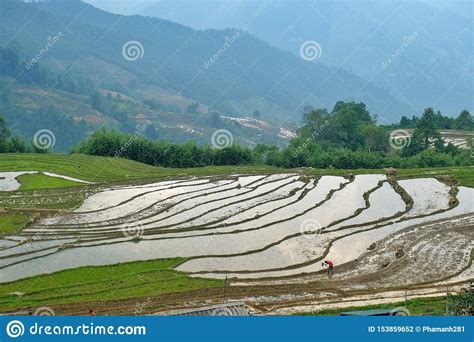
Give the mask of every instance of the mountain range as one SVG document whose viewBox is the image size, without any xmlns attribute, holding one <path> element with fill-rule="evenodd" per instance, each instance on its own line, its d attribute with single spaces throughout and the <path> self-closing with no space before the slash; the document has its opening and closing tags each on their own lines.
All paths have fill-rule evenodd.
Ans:
<svg viewBox="0 0 474 342">
<path fill-rule="evenodd" d="M 286 48 L 240 28 L 210 29 L 194 29 L 168 20 L 150 16 L 113 14 L 77 0 L 27 2 L 9 0 L 0 2 L 0 47 L 15 50 L 28 67 L 40 66 L 50 80 L 47 85 L 27 82 L 11 75 L 0 75 L 0 89 L 2 98 L 11 97 L 9 108 L 0 100 L 0 112 L 4 112 L 15 130 L 28 137 L 38 129 L 53 125 L 63 143 L 61 148 L 67 148 L 82 136 L 104 126 L 133 131 L 135 126 L 150 120 L 155 128 L 149 137 L 180 141 L 193 140 L 207 143 L 212 131 L 219 128 L 234 130 L 237 140 L 254 143 L 265 142 L 284 143 L 289 134 L 274 134 L 300 121 L 302 110 L 307 106 L 330 109 L 339 100 L 363 101 L 380 122 L 394 122 L 404 115 L 419 114 L 419 109 L 381 86 L 333 63 L 324 63 L 324 57 L 330 52 L 323 40 L 321 60 L 292 53 Z M 62 123 L 75 126 L 80 133 L 72 139 L 70 133 L 62 128 Z M 250 118 L 264 123 L 241 126 L 242 122 L 250 122 Z M 97 105 L 99 94 L 107 105 Z M 434 105 L 428 98 L 425 106 Z M 153 14 L 152 8 L 142 10 Z"/>
<path fill-rule="evenodd" d="M 464 109 L 473 110 L 474 46 L 473 21 L 474 5 L 472 1 L 403 1 L 399 0 L 381 1 L 356 0 L 352 1 L 304 0 L 287 1 L 283 0 L 236 0 L 230 1 L 212 0 L 192 1 L 186 0 L 136 1 L 132 7 L 128 1 L 111 2 L 107 0 L 89 0 L 111 9 L 117 8 L 143 14 L 156 16 L 201 29 L 235 27 L 246 30 L 272 45 L 299 56 L 301 44 L 309 40 L 318 42 L 321 47 L 321 57 L 315 62 L 336 68 L 341 68 L 389 92 L 396 100 L 409 106 L 410 113 L 418 113 L 428 106 L 433 106 L 447 115 L 457 115 Z M 375 107 L 379 114 L 391 118 L 385 111 Z"/>
</svg>

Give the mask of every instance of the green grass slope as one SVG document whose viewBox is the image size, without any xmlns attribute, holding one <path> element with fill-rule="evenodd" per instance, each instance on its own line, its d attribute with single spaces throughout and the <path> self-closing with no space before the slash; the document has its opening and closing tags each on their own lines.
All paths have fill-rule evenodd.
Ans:
<svg viewBox="0 0 474 342">
<path fill-rule="evenodd" d="M 82 183 L 60 178 L 48 176 L 44 174 L 38 173 L 40 174 L 27 174 L 17 177 L 17 180 L 21 183 L 20 190 L 50 189 L 67 187 L 74 186 L 79 186 L 84 184 Z"/>
<path fill-rule="evenodd" d="M 37 306 L 123 299 L 138 297 L 155 297 L 165 293 L 171 293 L 196 289 L 223 286 L 225 281 L 196 278 L 192 278 L 183 273 L 172 270 L 173 266 L 183 261 L 179 258 L 124 263 L 110 266 L 83 267 L 30 278 L 0 285 L 0 311 L 16 310 Z M 13 293 L 23 293 L 19 296 Z"/>
<path fill-rule="evenodd" d="M 329 309 L 311 312 L 302 312 L 296 313 L 296 315 L 329 316 L 339 315 L 343 312 L 358 311 L 382 309 L 388 310 L 392 310 L 395 308 L 406 308 L 410 313 L 410 315 L 432 315 L 441 316 L 445 315 L 446 309 L 446 297 L 428 297 L 426 298 L 418 298 L 407 300 L 407 302 L 403 302 L 388 303 L 376 305 L 359 306 L 347 307 L 335 309 Z"/>
<path fill-rule="evenodd" d="M 27 223 L 31 217 L 31 214 L 16 212 L 0 212 L 0 235 L 5 234 L 13 234 L 22 229 Z"/>
<path fill-rule="evenodd" d="M 47 171 L 88 181 L 97 182 L 105 182 L 120 181 L 132 179 L 162 177 L 161 169 L 133 161 L 124 159 L 109 157 L 110 158 L 80 155 L 45 154 L 0 154 L 0 171 Z"/>
<path fill-rule="evenodd" d="M 242 166 L 216 166 L 188 169 L 180 169 L 156 167 L 137 162 L 131 160 L 111 157 L 102 157 L 74 154 L 67 155 L 63 154 L 0 154 L 0 172 L 5 171 L 46 171 L 77 178 L 82 180 L 94 182 L 121 182 L 129 180 L 146 179 L 163 179 L 168 177 L 187 176 L 204 176 L 223 175 L 235 173 L 248 173 L 281 172 L 285 170 L 267 166 L 250 165 Z"/>
<path fill-rule="evenodd" d="M 385 173 L 383 169 L 361 169 L 351 170 L 329 169 L 314 169 L 310 168 L 300 169 L 284 169 L 263 165 L 225 166 L 215 166 L 187 169 L 179 169 L 156 167 L 125 159 L 110 157 L 101 157 L 76 154 L 0 154 L 0 171 L 46 171 L 93 182 L 122 182 L 141 179 L 164 179 L 169 177 L 186 176 L 202 176 L 225 175 L 234 173 L 249 174 L 284 172 L 301 172 L 312 176 L 333 175 L 345 175 L 349 173 L 360 174 Z M 441 168 L 398 169 L 398 178 L 432 177 L 446 175 L 453 176 L 461 186 L 474 186 L 474 167 L 444 167 Z"/>
</svg>

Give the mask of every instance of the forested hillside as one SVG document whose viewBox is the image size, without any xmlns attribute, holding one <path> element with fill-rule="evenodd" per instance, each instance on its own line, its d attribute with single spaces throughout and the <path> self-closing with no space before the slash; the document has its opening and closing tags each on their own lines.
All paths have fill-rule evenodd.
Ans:
<svg viewBox="0 0 474 342">
<path fill-rule="evenodd" d="M 123 0 L 119 2 L 104 0 L 86 0 L 106 8 L 122 8 L 139 13 L 156 16 L 201 29 L 209 28 L 242 27 L 269 43 L 299 56 L 300 47 L 305 41 L 314 40 L 320 44 L 322 52 L 317 62 L 340 67 L 389 91 L 395 98 L 407 103 L 417 112 L 434 103 L 442 112 L 454 115 L 464 109 L 473 110 L 472 91 L 473 63 L 474 59 L 472 22 L 474 13 L 472 1 L 452 1 L 448 0 L 428 1 L 418 0 L 362 1 L 300 0 L 296 1 L 246 0 L 237 0 L 222 2 L 218 0 L 189 1 L 183 0 L 143 1 L 141 6 L 130 6 L 141 2 Z"/>
<path fill-rule="evenodd" d="M 474 124 L 471 114 L 467 111 L 463 111 L 454 119 L 446 117 L 430 108 L 425 109 L 421 115 L 412 119 L 414 121 L 412 133 L 400 128 L 406 120 L 401 119 L 401 124 L 388 126 L 378 125 L 364 103 L 347 102 L 339 101 L 331 111 L 324 109 L 309 109 L 304 114 L 303 126 L 287 148 L 280 149 L 276 146 L 260 144 L 253 149 L 242 147 L 229 141 L 224 146 L 199 146 L 191 142 L 184 144 L 172 144 L 162 141 L 151 141 L 112 131 L 98 131 L 80 144 L 74 152 L 92 155 L 122 157 L 152 165 L 168 167 L 200 167 L 214 165 L 223 165 L 264 164 L 288 168 L 302 167 L 352 169 L 372 169 L 389 167 L 406 168 L 429 167 L 462 166 L 472 165 L 474 161 L 472 152 L 474 139 L 470 138 L 463 147 L 456 146 L 450 141 L 446 141 L 439 130 L 448 122 L 463 122 L 465 129 L 470 129 Z"/>
<path fill-rule="evenodd" d="M 0 85 L 1 89 L 0 112 L 4 113 L 13 130 L 28 138 L 39 129 L 47 127 L 58 135 L 57 148 L 65 150 L 86 135 L 102 127 L 115 127 L 129 132 L 151 119 L 154 128 L 146 132 L 147 137 L 182 141 L 193 140 L 205 142 L 216 128 L 231 129 L 242 143 L 286 143 L 278 135 L 279 126 L 299 122 L 302 109 L 308 105 L 332 107 L 339 99 L 362 100 L 389 121 L 411 113 L 408 106 L 396 101 L 383 90 L 349 73 L 317 64 L 311 63 L 275 48 L 243 31 L 233 29 L 199 31 L 161 19 L 138 16 L 122 16 L 108 13 L 78 1 L 54 1 L 31 3 L 16 1 L 1 1 L 0 6 Z M 275 127 L 256 132 L 225 119 L 221 116 L 250 117 L 276 123 Z M 137 58 L 124 57 L 125 48 L 129 42 L 138 42 L 141 49 Z"/>
</svg>

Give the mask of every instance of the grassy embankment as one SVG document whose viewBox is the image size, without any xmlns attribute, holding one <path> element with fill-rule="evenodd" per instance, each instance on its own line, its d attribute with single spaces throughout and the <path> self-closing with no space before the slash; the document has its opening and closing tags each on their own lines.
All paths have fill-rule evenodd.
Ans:
<svg viewBox="0 0 474 342">
<path fill-rule="evenodd" d="M 103 183 L 116 182 L 123 182 L 141 179 L 165 179 L 169 177 L 176 177 L 180 175 L 195 176 L 224 175 L 234 173 L 246 173 L 279 172 L 281 169 L 266 166 L 255 166 L 251 165 L 241 166 L 217 166 L 189 169 L 180 169 L 156 167 L 125 159 L 110 157 L 101 157 L 81 155 L 39 154 L 0 154 L 0 171 L 46 171 L 76 178 L 87 181 Z"/>
<path fill-rule="evenodd" d="M 26 174 L 19 176 L 16 179 L 21 183 L 20 190 L 27 190 L 50 189 L 61 188 L 75 186 L 80 186 L 84 184 L 82 183 L 73 181 L 61 178 L 48 176 L 39 172 L 38 174 Z"/>
<path fill-rule="evenodd" d="M 81 155 L 35 154 L 1 154 L 0 159 L 0 171 L 47 171 L 88 181 L 101 183 L 116 182 L 123 182 L 141 179 L 153 179 L 157 180 L 184 175 L 191 176 L 225 175 L 235 173 L 261 173 L 284 172 L 300 172 L 310 175 L 320 176 L 325 175 L 345 175 L 349 173 L 358 174 L 383 173 L 383 169 L 360 169 L 350 170 L 328 169 L 314 169 L 310 168 L 300 169 L 284 169 L 262 165 L 226 166 L 212 166 L 199 168 L 185 169 L 165 168 L 152 166 L 125 159 L 100 157 Z M 398 169 L 398 178 L 431 177 L 441 175 L 451 175 L 458 181 L 459 185 L 468 186 L 474 186 L 474 167 L 445 167 L 441 168 Z"/>
<path fill-rule="evenodd" d="M 30 218 L 29 214 L 18 212 L 0 212 L 0 234 L 13 234 L 17 232 L 23 228 L 26 224 Z"/>
<path fill-rule="evenodd" d="M 398 307 L 407 308 L 411 315 L 435 315 L 440 316 L 445 315 L 446 309 L 446 296 L 440 297 L 431 297 L 410 299 L 405 303 L 403 300 L 402 302 L 388 303 L 377 305 L 373 305 L 349 307 L 334 309 L 323 310 L 312 312 L 302 312 L 296 314 L 298 315 L 330 316 L 339 315 L 343 312 L 365 310 L 382 309 L 391 310 Z"/>
<path fill-rule="evenodd" d="M 134 262 L 106 266 L 84 267 L 57 272 L 50 275 L 44 275 L 38 276 L 0 285 L 0 311 L 8 311 L 24 309 L 29 307 L 52 306 L 58 304 L 79 303 L 93 301 L 101 301 L 127 299 L 132 298 L 155 297 L 162 294 L 206 288 L 223 286 L 223 280 L 192 278 L 183 273 L 171 269 L 183 260 L 179 258 L 146 261 Z"/>
</svg>

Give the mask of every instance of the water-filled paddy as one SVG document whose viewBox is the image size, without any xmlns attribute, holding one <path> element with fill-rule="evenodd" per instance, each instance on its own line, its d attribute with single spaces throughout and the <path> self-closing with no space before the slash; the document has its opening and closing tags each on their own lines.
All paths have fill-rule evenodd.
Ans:
<svg viewBox="0 0 474 342">
<path fill-rule="evenodd" d="M 397 182 L 413 200 L 413 206 L 409 208 L 406 201 L 382 175 L 358 175 L 353 179 L 325 175 L 318 179 L 301 179 L 296 173 L 252 176 L 243 175 L 219 178 L 185 179 L 133 186 L 114 186 L 89 196 L 77 210 L 43 219 L 28 227 L 17 236 L 4 237 L 0 242 L 1 281 L 8 281 L 80 266 L 113 264 L 130 261 L 176 257 L 192 258 L 176 268 L 197 276 L 216 278 L 232 277 L 249 278 L 292 276 L 324 270 L 319 260 L 327 258 L 339 265 L 349 263 L 365 254 L 370 246 L 406 230 L 413 226 L 474 213 L 474 189 L 461 187 L 457 196 L 459 205 L 453 206 L 451 187 L 431 178 L 404 180 Z M 463 239 L 456 236 L 462 242 L 450 244 L 461 247 Z"/>
</svg>

